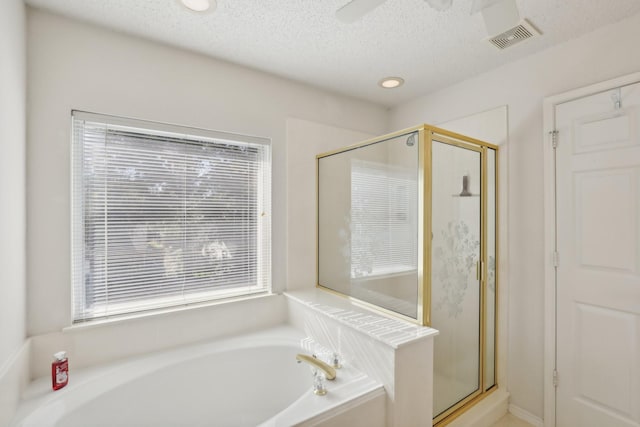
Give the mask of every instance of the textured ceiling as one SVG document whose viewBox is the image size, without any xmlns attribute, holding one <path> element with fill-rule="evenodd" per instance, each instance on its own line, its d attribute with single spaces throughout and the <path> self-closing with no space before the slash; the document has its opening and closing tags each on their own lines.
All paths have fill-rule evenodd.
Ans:
<svg viewBox="0 0 640 427">
<path fill-rule="evenodd" d="M 197 14 L 182 7 L 178 0 L 27 0 L 28 4 L 129 33 L 160 41 L 341 93 L 386 105 L 393 106 L 507 63 L 640 12 L 640 0 L 517 0 L 520 16 L 528 20 L 544 34 L 501 52 L 487 42 L 484 23 L 480 14 L 470 15 L 472 0 L 453 0 L 452 9 L 438 13 L 422 0 L 389 0 L 354 24 L 345 24 L 335 19 L 335 12 L 349 0 L 218 0 L 218 9 L 211 13 Z M 383 76 L 402 76 L 406 82 L 403 87 L 393 90 L 382 89 L 376 84 Z"/>
</svg>

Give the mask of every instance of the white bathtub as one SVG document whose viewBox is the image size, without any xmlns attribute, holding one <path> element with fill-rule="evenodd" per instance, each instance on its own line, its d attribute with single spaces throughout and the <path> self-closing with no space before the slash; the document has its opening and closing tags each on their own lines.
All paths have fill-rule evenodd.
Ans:
<svg viewBox="0 0 640 427">
<path fill-rule="evenodd" d="M 96 368 L 75 370 L 70 359 L 70 381 L 67 387 L 55 392 L 50 390 L 50 379 L 44 378 L 33 382 L 27 390 L 12 425 L 18 427 L 114 427 L 120 426 L 141 427 L 239 426 L 348 425 L 370 425 L 372 417 L 377 420 L 376 425 L 384 425 L 385 398 L 382 385 L 347 365 L 339 370 L 336 380 L 327 382 L 328 395 L 318 397 L 312 393 L 312 377 L 308 365 L 295 363 L 295 354 L 302 352 L 303 335 L 292 327 L 284 326 L 261 332 L 154 354 Z"/>
</svg>

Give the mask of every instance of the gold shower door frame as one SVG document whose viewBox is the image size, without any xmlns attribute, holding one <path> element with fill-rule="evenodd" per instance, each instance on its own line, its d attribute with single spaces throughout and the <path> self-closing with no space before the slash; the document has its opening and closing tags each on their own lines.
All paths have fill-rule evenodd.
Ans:
<svg viewBox="0 0 640 427">
<path fill-rule="evenodd" d="M 316 242 L 319 242 L 319 163 L 322 158 L 374 144 L 404 135 L 418 133 L 418 235 L 423 236 L 418 241 L 418 266 L 418 284 L 417 317 L 413 318 L 342 293 L 322 285 L 319 281 L 319 251 L 316 244 L 316 287 L 349 299 L 361 305 L 397 318 L 425 326 L 431 326 L 431 274 L 426 272 L 431 272 L 432 256 L 432 147 L 434 141 L 478 152 L 481 157 L 481 233 L 479 276 L 480 286 L 480 351 L 478 389 L 433 419 L 433 425 L 444 426 L 459 416 L 498 387 L 496 377 L 493 385 L 485 390 L 486 318 L 487 303 L 486 298 L 488 257 L 487 250 L 487 199 L 488 189 L 487 166 L 487 154 L 489 149 L 495 150 L 495 222 L 498 223 L 498 146 L 474 138 L 429 125 L 424 124 L 378 137 L 339 149 L 316 155 Z M 494 376 L 497 375 L 498 360 L 497 356 L 498 340 L 497 332 L 498 316 L 497 296 L 499 283 L 498 270 L 498 227 L 495 226 L 495 291 L 494 350 Z"/>
</svg>

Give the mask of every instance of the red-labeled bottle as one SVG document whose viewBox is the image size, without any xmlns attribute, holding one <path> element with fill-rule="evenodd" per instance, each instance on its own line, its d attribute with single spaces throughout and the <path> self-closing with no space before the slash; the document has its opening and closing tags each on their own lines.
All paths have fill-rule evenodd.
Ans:
<svg viewBox="0 0 640 427">
<path fill-rule="evenodd" d="M 51 372 L 52 378 L 52 387 L 54 391 L 62 388 L 67 385 L 68 381 L 68 360 L 66 352 L 62 351 L 54 354 L 54 360 L 52 364 Z"/>
</svg>

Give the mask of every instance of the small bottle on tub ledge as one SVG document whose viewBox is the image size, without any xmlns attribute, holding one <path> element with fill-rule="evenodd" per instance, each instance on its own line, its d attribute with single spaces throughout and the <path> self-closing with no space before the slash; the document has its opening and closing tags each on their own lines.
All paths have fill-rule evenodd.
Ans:
<svg viewBox="0 0 640 427">
<path fill-rule="evenodd" d="M 52 379 L 52 387 L 54 391 L 62 388 L 67 385 L 68 381 L 68 359 L 65 351 L 61 351 L 54 354 L 54 360 L 52 363 L 51 371 Z"/>
</svg>

